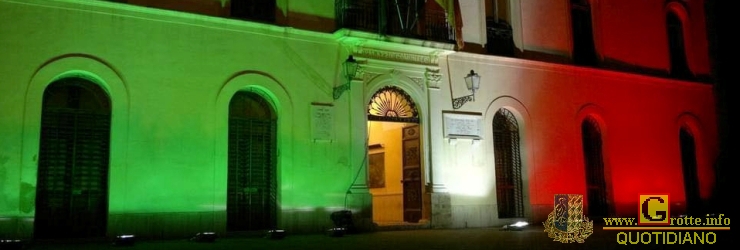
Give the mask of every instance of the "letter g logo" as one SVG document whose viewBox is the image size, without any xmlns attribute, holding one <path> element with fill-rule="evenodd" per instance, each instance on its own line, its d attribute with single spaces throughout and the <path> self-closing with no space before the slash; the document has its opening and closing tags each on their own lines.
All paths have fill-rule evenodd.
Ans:
<svg viewBox="0 0 740 250">
<path fill-rule="evenodd" d="M 669 200 L 669 194 L 660 194 L 658 195 L 640 195 L 639 200 L 639 208 L 638 225 L 670 225 L 669 212 L 670 205 Z"/>
</svg>

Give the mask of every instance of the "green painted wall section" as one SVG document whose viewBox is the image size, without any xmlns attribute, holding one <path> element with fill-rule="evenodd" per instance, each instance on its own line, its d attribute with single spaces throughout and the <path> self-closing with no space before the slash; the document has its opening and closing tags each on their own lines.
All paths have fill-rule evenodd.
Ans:
<svg viewBox="0 0 740 250">
<path fill-rule="evenodd" d="M 227 106 L 231 96 L 238 90 L 257 91 L 271 100 L 278 112 L 279 204 L 284 213 L 279 218 L 281 225 L 297 225 L 303 218 L 287 216 L 292 211 L 334 211 L 345 207 L 345 194 L 363 157 L 349 152 L 364 152 L 364 140 L 353 141 L 348 124 L 347 96 L 360 96 L 362 90 L 356 88 L 335 102 L 331 96 L 331 89 L 339 79 L 339 64 L 348 56 L 331 34 L 320 34 L 241 21 L 106 3 L 89 4 L 65 1 L 0 1 L 0 114 L 0 224 L 9 218 L 32 217 L 37 163 L 41 95 L 45 86 L 58 77 L 73 75 L 92 78 L 109 92 L 113 105 L 109 210 L 110 214 L 187 213 L 224 212 L 226 200 Z M 335 135 L 332 142 L 314 142 L 311 137 L 310 103 L 333 103 Z M 317 227 L 330 220 L 321 213 L 321 218 L 313 218 Z M 4 223 L 0 230 L 14 226 Z"/>
</svg>

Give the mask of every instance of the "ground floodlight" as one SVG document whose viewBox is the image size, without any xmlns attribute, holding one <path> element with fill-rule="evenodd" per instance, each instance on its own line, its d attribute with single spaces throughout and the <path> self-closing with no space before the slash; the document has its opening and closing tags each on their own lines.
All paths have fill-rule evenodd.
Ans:
<svg viewBox="0 0 740 250">
<path fill-rule="evenodd" d="M 113 243 L 113 245 L 118 246 L 133 246 L 135 243 L 136 238 L 135 235 L 125 234 L 124 235 L 120 235 L 116 236 L 116 238 Z"/>
<path fill-rule="evenodd" d="M 0 239 L 0 249 L 16 250 L 20 250 L 25 248 L 24 243 L 24 241 L 16 239 Z"/>
<path fill-rule="evenodd" d="M 215 232 L 200 232 L 195 235 L 195 236 L 191 238 L 191 241 L 200 242 L 215 242 L 217 236 Z"/>
<path fill-rule="evenodd" d="M 525 227 L 529 225 L 528 222 L 522 221 L 518 221 L 516 222 L 511 224 L 505 225 L 502 228 L 502 230 L 513 231 L 519 231 L 523 229 Z"/>
<path fill-rule="evenodd" d="M 274 230 L 269 230 L 267 233 L 266 238 L 273 239 L 283 239 L 285 236 L 285 230 L 279 229 L 272 229 Z"/>
<path fill-rule="evenodd" d="M 340 227 L 336 227 L 328 230 L 327 231 L 327 235 L 333 237 L 340 237 L 344 236 L 346 232 L 346 228 Z"/>
</svg>

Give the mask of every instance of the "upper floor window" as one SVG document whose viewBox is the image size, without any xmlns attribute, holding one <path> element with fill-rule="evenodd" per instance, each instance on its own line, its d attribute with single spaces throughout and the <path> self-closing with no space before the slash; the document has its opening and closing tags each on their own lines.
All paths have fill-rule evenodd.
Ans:
<svg viewBox="0 0 740 250">
<path fill-rule="evenodd" d="M 276 21 L 276 11 L 277 9 L 276 0 L 230 0 L 230 16 L 235 18 L 258 21 L 262 22 L 273 23 Z"/>
<path fill-rule="evenodd" d="M 228 17 L 253 21 L 269 23 L 276 23 L 277 9 L 276 0 L 111 0 L 117 2 L 121 2 L 133 5 L 163 9 L 213 16 L 224 17 Z"/>
<path fill-rule="evenodd" d="M 489 54 L 504 56 L 514 56 L 514 46 L 511 22 L 510 5 L 510 0 L 487 0 L 485 5 L 486 17 L 486 30 L 487 42 L 486 47 Z"/>
<path fill-rule="evenodd" d="M 692 74 L 689 68 L 685 52 L 686 48 L 683 29 L 684 29 L 682 21 L 677 14 L 672 11 L 668 11 L 666 18 L 666 22 L 668 39 L 668 43 L 670 59 L 670 76 L 683 79 L 690 78 Z"/>
<path fill-rule="evenodd" d="M 597 63 L 597 58 L 595 50 L 593 31 L 592 24 L 591 7 L 588 0 L 571 0 L 571 7 L 572 37 L 573 41 L 572 56 L 573 63 L 577 65 L 590 66 L 595 66 Z"/>
<path fill-rule="evenodd" d="M 346 28 L 378 33 L 384 35 L 389 35 L 453 43 L 455 39 L 455 28 L 449 25 L 444 9 L 435 1 L 412 0 L 400 1 L 372 0 L 335 0 L 335 15 L 338 28 Z"/>
</svg>

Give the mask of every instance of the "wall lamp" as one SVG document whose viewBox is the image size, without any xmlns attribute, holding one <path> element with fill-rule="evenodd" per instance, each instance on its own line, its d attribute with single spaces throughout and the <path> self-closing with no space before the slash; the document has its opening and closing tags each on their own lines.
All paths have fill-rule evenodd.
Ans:
<svg viewBox="0 0 740 250">
<path fill-rule="evenodd" d="M 466 102 L 475 100 L 475 92 L 479 89 L 480 81 L 480 76 L 471 69 L 470 72 L 464 79 L 466 84 L 467 89 L 472 92 L 472 94 L 456 98 L 454 98 L 452 102 L 453 106 L 453 109 L 458 109 L 462 107 Z"/>
<path fill-rule="evenodd" d="M 358 62 L 354 59 L 352 55 L 348 55 L 350 56 L 342 64 L 342 72 L 345 82 L 338 86 L 334 87 L 333 92 L 333 97 L 335 101 L 340 98 L 343 92 L 350 90 L 350 84 L 356 73 L 359 67 Z"/>
</svg>

